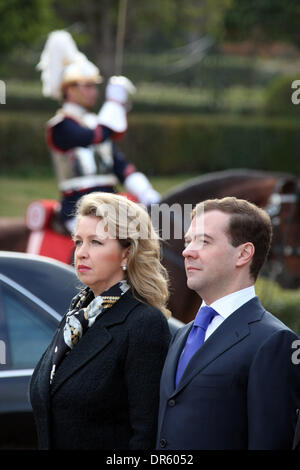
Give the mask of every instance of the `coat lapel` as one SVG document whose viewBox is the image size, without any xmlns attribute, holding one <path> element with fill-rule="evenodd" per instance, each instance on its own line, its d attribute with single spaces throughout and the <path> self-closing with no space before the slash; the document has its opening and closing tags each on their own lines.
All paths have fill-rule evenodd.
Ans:
<svg viewBox="0 0 300 470">
<path fill-rule="evenodd" d="M 38 396 L 38 400 L 40 404 L 40 409 L 43 409 L 43 413 L 39 413 L 44 416 L 46 421 L 45 425 L 48 429 L 50 425 L 49 422 L 50 394 L 50 376 L 51 366 L 52 362 L 51 359 L 53 355 L 55 345 L 56 333 L 53 338 L 50 344 L 38 363 L 34 371 L 31 379 L 30 388 L 30 396 L 34 389 L 34 395 Z M 47 448 L 49 445 L 48 438 L 48 434 L 43 434 L 43 436 L 40 436 L 41 441 L 40 444 L 41 448 Z"/>
<path fill-rule="evenodd" d="M 55 393 L 60 386 L 72 375 L 89 361 L 102 350 L 111 342 L 112 338 L 108 328 L 114 324 L 122 323 L 126 318 L 133 308 L 137 306 L 140 303 L 127 292 L 114 306 L 109 309 L 102 315 L 98 317 L 94 325 L 86 331 L 86 332 L 79 342 L 63 360 L 59 366 L 56 372 L 51 389 L 51 393 Z"/>
<path fill-rule="evenodd" d="M 249 324 L 260 320 L 263 314 L 264 310 L 256 296 L 238 309 L 227 318 L 204 343 L 199 349 L 188 364 L 176 389 L 174 382 L 178 360 L 192 325 L 192 323 L 183 328 L 182 334 L 178 336 L 176 343 L 174 341 L 174 352 L 171 352 L 171 365 L 169 362 L 168 380 L 169 386 L 169 390 L 176 394 L 190 382 L 193 378 L 197 374 L 218 357 L 237 343 L 241 341 L 250 334 Z"/>
<path fill-rule="evenodd" d="M 175 388 L 175 379 L 177 367 L 178 360 L 184 346 L 186 342 L 187 337 L 192 327 L 193 323 L 192 321 L 185 326 L 179 329 L 174 339 L 169 348 L 168 354 L 165 363 L 163 373 L 164 378 L 162 382 L 167 388 L 166 392 L 168 396 L 172 394 Z"/>
</svg>

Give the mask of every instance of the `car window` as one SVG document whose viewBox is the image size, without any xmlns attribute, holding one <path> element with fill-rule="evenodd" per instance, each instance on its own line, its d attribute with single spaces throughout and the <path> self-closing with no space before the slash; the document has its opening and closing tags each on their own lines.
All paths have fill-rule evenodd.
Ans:
<svg viewBox="0 0 300 470">
<path fill-rule="evenodd" d="M 9 368 L 15 369 L 34 368 L 50 341 L 57 326 L 57 321 L 35 303 L 9 286 L 3 286 L 2 293 L 2 298 L 5 311 L 6 324 L 8 343 L 8 364 Z"/>
</svg>

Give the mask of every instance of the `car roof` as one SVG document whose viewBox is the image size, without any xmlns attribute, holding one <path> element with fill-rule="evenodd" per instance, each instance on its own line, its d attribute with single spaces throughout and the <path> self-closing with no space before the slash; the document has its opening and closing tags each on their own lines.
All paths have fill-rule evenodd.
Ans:
<svg viewBox="0 0 300 470">
<path fill-rule="evenodd" d="M 69 309 L 71 299 L 78 293 L 79 289 L 83 287 L 76 275 L 75 270 L 73 267 L 54 259 L 38 255 L 33 255 L 25 253 L 0 251 L 0 273 L 16 282 L 47 304 L 59 314 L 62 315 Z M 170 333 L 174 334 L 178 329 L 185 324 L 172 316 L 169 320 Z"/>
<path fill-rule="evenodd" d="M 76 275 L 74 268 L 56 260 L 42 256 L 23 253 L 0 251 L 0 272 L 29 291 L 62 315 L 68 310 L 71 300 L 82 285 Z"/>
</svg>

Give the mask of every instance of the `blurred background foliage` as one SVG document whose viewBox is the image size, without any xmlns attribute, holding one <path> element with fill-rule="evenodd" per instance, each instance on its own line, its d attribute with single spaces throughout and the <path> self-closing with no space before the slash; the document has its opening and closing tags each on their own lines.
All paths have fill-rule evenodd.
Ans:
<svg viewBox="0 0 300 470">
<path fill-rule="evenodd" d="M 2 144 L 0 152 L 0 172 L 24 172 L 24 168 L 51 172 L 51 164 L 44 140 L 44 124 L 57 108 L 57 102 L 42 97 L 40 77 L 36 67 L 48 33 L 55 29 L 64 28 L 71 32 L 80 49 L 99 66 L 104 79 L 116 73 L 128 76 L 136 85 L 138 90 L 134 98 L 133 109 L 129 115 L 129 131 L 119 148 L 148 175 L 175 175 L 179 173 L 199 173 L 240 166 L 270 170 L 299 172 L 298 106 L 291 102 L 291 82 L 300 76 L 300 34 L 298 26 L 300 22 L 300 4 L 295 0 L 154 0 L 30 0 L 0 0 L 0 78 L 6 83 L 6 104 L 1 109 L 0 137 Z M 105 84 L 100 87 L 103 98 Z"/>
<path fill-rule="evenodd" d="M 276 282 L 264 277 L 260 276 L 255 285 L 255 290 L 257 295 L 260 299 L 265 308 L 277 317 L 299 335 L 300 335 L 300 289 L 285 289 L 280 287 Z"/>
<path fill-rule="evenodd" d="M 299 174 L 300 137 L 299 106 L 292 103 L 292 81 L 300 79 L 300 4 L 298 0 L 110 0 L 0 0 L 0 78 L 6 84 L 6 104 L 0 106 L 0 205 L 3 215 L 21 215 L 29 200 L 39 197 L 58 197 L 50 158 L 44 140 L 44 124 L 55 112 L 59 104 L 42 96 L 40 77 L 36 69 L 48 33 L 55 29 L 65 28 L 72 34 L 80 49 L 99 66 L 105 80 L 113 74 L 125 74 L 138 86 L 129 120 L 129 131 L 118 145 L 128 158 L 150 177 L 155 187 L 162 192 L 184 179 L 212 171 L 241 167 Z M 300 292 L 283 290 L 273 282 L 261 279 L 256 286 L 265 306 L 300 333 L 299 315 Z M 102 96 L 105 88 L 105 84 L 101 86 Z"/>
</svg>

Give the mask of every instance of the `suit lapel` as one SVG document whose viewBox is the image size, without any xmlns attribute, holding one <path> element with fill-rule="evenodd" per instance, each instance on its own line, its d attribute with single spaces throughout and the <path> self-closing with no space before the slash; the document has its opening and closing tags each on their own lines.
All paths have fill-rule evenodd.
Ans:
<svg viewBox="0 0 300 470">
<path fill-rule="evenodd" d="M 178 360 L 184 346 L 186 342 L 187 337 L 192 327 L 193 322 L 191 322 L 179 330 L 169 348 L 168 354 L 165 363 L 163 373 L 164 379 L 162 382 L 167 388 L 166 392 L 168 396 L 172 394 L 175 388 L 175 379 L 177 367 Z"/>
<path fill-rule="evenodd" d="M 114 324 L 123 322 L 131 311 L 140 303 L 127 292 L 114 306 L 109 309 L 102 315 L 98 317 L 94 325 L 86 331 L 86 332 L 79 342 L 63 360 L 57 369 L 51 389 L 51 393 L 55 393 L 60 386 L 72 375 L 80 368 L 82 367 L 109 344 L 112 340 L 112 336 L 108 328 Z"/>
<path fill-rule="evenodd" d="M 168 377 L 170 389 L 176 394 L 189 383 L 192 379 L 197 374 L 218 357 L 237 343 L 241 341 L 250 334 L 249 324 L 260 320 L 264 311 L 257 297 L 255 297 L 231 314 L 214 332 L 197 351 L 187 366 L 176 389 L 174 389 L 174 378 L 176 373 L 177 363 L 187 337 L 192 325 L 192 323 L 187 326 L 179 337 L 176 345 L 177 353 L 171 353 L 171 361 L 169 375 L 172 371 L 172 388 L 171 385 L 171 377 Z M 181 349 L 178 351 L 178 346 Z"/>
</svg>

